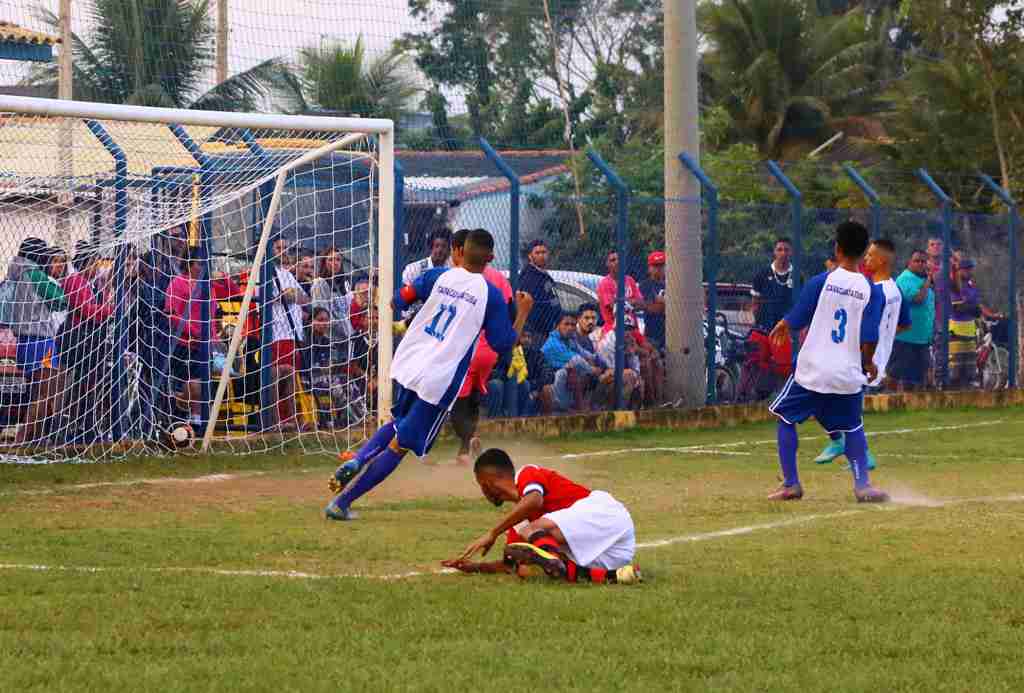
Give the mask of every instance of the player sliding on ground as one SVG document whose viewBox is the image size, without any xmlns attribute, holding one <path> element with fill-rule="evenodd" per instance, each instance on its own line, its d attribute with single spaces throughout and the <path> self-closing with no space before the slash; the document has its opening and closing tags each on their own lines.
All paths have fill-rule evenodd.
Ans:
<svg viewBox="0 0 1024 693">
<path fill-rule="evenodd" d="M 808 332 L 797 359 L 796 370 L 768 409 L 779 418 L 777 437 L 780 464 L 784 478 L 783 483 L 769 498 L 773 500 L 796 500 L 804 496 L 797 469 L 798 435 L 796 425 L 813 416 L 828 433 L 845 433 L 845 452 L 850 462 L 857 502 L 884 502 L 890 499 L 887 494 L 870 486 L 867 464 L 868 449 L 862 419 L 864 386 L 879 375 L 873 360 L 879 338 L 879 325 L 885 302 L 883 290 L 858 272 L 858 264 L 868 246 L 868 232 L 860 223 L 848 221 L 837 226 L 835 247 L 838 268 L 812 278 L 802 291 L 797 303 L 775 327 L 769 337 L 780 347 L 807 326 Z"/>
<path fill-rule="evenodd" d="M 458 559 L 442 562 L 446 566 L 466 572 L 498 573 L 517 572 L 526 565 L 537 565 L 550 577 L 575 582 L 585 579 L 595 583 L 633 584 L 641 581 L 639 569 L 632 563 L 635 552 L 635 532 L 632 519 L 627 509 L 607 492 L 591 490 L 568 479 L 555 471 L 534 465 L 526 465 L 517 471 L 507 453 L 499 449 L 488 449 L 475 461 L 474 473 L 483 495 L 496 506 L 509 502 L 517 503 L 500 523 L 468 546 Z M 476 563 L 470 560 L 478 551 L 485 555 L 501 535 L 506 533 L 507 539 L 503 561 Z"/>
<path fill-rule="evenodd" d="M 508 308 L 499 290 L 485 280 L 481 272 L 493 258 L 494 238 L 484 229 L 475 229 L 468 234 L 455 268 L 437 268 L 426 271 L 409 286 L 402 287 L 395 299 L 395 309 L 401 310 L 420 299 L 426 302 L 412 322 L 395 353 L 391 373 L 394 385 L 393 421 L 381 427 L 360 449 L 353 458 L 340 466 L 331 481 L 332 491 L 340 492 L 325 508 L 326 518 L 334 520 L 352 520 L 351 504 L 386 479 L 411 449 L 420 458 L 428 453 L 444 423 L 464 380 L 481 330 L 485 328 L 490 346 L 499 353 L 511 350 L 533 305 L 532 297 L 521 292 L 516 296 L 517 314 L 515 325 L 510 320 Z M 344 489 L 365 467 L 365 471 L 349 489 Z"/>
<path fill-rule="evenodd" d="M 880 387 L 886 378 L 886 370 L 893 351 L 896 335 L 910 328 L 911 324 L 910 303 L 904 300 L 900 289 L 892 278 L 893 267 L 895 260 L 895 247 L 891 240 L 885 239 L 875 239 L 869 247 L 864 262 L 865 269 L 870 272 L 875 285 L 881 287 L 884 294 L 885 303 L 879 328 L 879 340 L 872 360 L 878 371 L 876 378 L 869 383 L 869 387 Z M 845 452 L 845 435 L 839 432 L 830 434 L 831 440 L 814 461 L 819 464 L 828 464 Z M 869 450 L 867 454 L 867 470 L 873 470 L 877 467 L 874 456 Z"/>
</svg>

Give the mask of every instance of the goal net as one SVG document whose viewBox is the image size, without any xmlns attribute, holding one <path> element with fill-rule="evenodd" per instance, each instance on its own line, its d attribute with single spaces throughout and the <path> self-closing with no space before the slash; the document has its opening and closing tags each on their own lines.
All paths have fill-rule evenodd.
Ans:
<svg viewBox="0 0 1024 693">
<path fill-rule="evenodd" d="M 108 459 L 125 455 L 224 449 L 241 453 L 288 449 L 311 452 L 336 451 L 354 446 L 388 409 L 389 389 L 376 387 L 390 366 L 393 220 L 393 129 L 387 120 L 186 111 L 0 96 L 0 460 L 7 462 Z"/>
</svg>

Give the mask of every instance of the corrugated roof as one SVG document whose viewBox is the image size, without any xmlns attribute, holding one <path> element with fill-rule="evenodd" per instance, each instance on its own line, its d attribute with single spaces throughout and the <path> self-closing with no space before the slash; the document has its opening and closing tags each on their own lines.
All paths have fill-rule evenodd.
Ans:
<svg viewBox="0 0 1024 693">
<path fill-rule="evenodd" d="M 19 43 L 43 45 L 55 45 L 61 42 L 60 37 L 52 36 L 47 34 L 26 29 L 8 21 L 0 20 L 0 41 L 11 43 Z"/>
</svg>

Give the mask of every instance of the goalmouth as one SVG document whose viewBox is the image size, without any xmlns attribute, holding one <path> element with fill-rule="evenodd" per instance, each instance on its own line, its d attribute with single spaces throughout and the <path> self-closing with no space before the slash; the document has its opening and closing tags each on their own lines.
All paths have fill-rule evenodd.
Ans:
<svg viewBox="0 0 1024 693">
<path fill-rule="evenodd" d="M 92 457 L 193 447 L 207 450 L 214 441 L 238 452 L 268 451 L 293 441 L 304 450 L 331 451 L 349 448 L 389 415 L 395 213 L 394 126 L 391 120 L 197 111 L 0 96 L 0 320 L 0 459 L 13 462 Z"/>
</svg>

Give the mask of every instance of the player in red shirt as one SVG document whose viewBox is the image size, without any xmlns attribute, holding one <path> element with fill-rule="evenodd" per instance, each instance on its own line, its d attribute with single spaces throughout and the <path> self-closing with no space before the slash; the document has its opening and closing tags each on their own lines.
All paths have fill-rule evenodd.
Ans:
<svg viewBox="0 0 1024 693">
<path fill-rule="evenodd" d="M 517 503 L 497 526 L 469 545 L 459 558 L 442 564 L 466 572 L 510 572 L 528 564 L 539 566 L 551 577 L 575 582 L 582 578 L 589 578 L 591 582 L 628 584 L 640 581 L 639 569 L 632 563 L 635 553 L 635 530 L 629 512 L 620 502 L 604 491 L 595 491 L 574 482 L 553 470 L 533 465 L 526 465 L 517 471 L 507 453 L 499 449 L 491 449 L 484 452 L 475 462 L 474 473 L 484 496 L 497 507 L 507 501 Z M 478 551 L 485 555 L 503 533 L 507 538 L 503 562 L 475 563 L 470 560 Z"/>
</svg>

